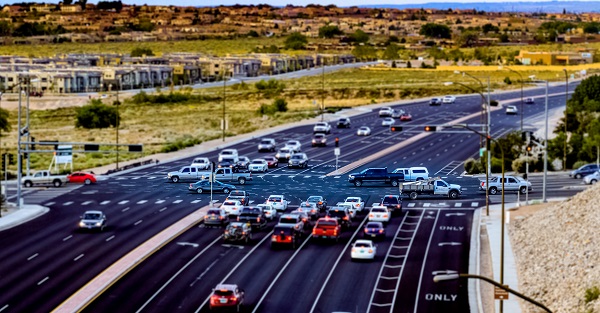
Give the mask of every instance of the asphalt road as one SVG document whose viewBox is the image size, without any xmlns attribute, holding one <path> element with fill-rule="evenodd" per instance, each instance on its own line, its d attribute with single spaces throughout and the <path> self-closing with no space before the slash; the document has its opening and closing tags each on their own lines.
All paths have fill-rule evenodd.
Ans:
<svg viewBox="0 0 600 313">
<path fill-rule="evenodd" d="M 254 236 L 253 242 L 247 246 L 224 245 L 219 237 L 222 230 L 205 228 L 201 224 L 185 233 L 141 264 L 94 301 L 86 311 L 153 312 L 177 311 L 186 312 L 204 311 L 211 290 L 219 281 L 236 283 L 246 290 L 246 311 L 267 312 L 330 312 L 335 310 L 353 312 L 395 312 L 466 311 L 468 307 L 466 287 L 458 284 L 432 284 L 432 272 L 440 270 L 464 271 L 467 267 L 471 224 L 474 211 L 485 204 L 484 193 L 477 190 L 479 179 L 459 175 L 463 172 L 462 161 L 478 153 L 480 138 L 472 133 L 432 133 L 421 140 L 357 168 L 388 167 L 427 166 L 431 173 L 463 186 L 463 196 L 457 200 L 424 197 L 414 201 L 404 200 L 405 213 L 393 218 L 387 227 L 387 238 L 379 243 L 375 262 L 350 262 L 348 246 L 360 236 L 364 215 L 355 218 L 352 227 L 344 233 L 339 243 L 318 242 L 307 237 L 298 250 L 270 251 L 269 236 L 274 222 Z M 210 202 L 210 195 L 187 192 L 187 183 L 174 184 L 166 181 L 166 173 L 190 163 L 194 156 L 112 177 L 95 185 L 54 189 L 35 188 L 27 190 L 25 198 L 28 203 L 40 203 L 51 208 L 50 213 L 24 225 L 2 232 L 0 257 L 3 261 L 0 270 L 0 312 L 48 312 L 116 260 L 167 226 Z M 355 187 L 347 182 L 347 175 L 325 176 L 335 169 L 334 146 L 311 148 L 312 125 L 293 128 L 270 135 L 280 144 L 290 139 L 300 140 L 311 161 L 309 169 L 289 169 L 283 166 L 266 174 L 253 174 L 254 181 L 238 187 L 250 192 L 252 203 L 261 203 L 271 194 L 283 194 L 296 206 L 311 194 L 324 195 L 332 205 L 348 196 L 361 196 L 369 207 L 384 195 L 397 193 L 397 189 L 390 186 Z M 422 132 L 422 128 L 410 125 L 442 124 L 479 111 L 481 98 L 477 95 L 461 97 L 453 104 L 431 107 L 424 102 L 415 102 L 401 107 L 413 115 L 413 121 L 404 123 L 404 132 L 388 132 L 375 111 L 352 117 L 352 129 L 334 129 L 328 139 L 340 138 L 340 166 L 362 159 Z M 107 214 L 109 227 L 102 233 L 77 232 L 78 215 L 88 209 L 101 209 Z M 505 116 L 503 109 L 492 113 L 492 134 L 497 137 L 519 128 L 520 116 Z M 549 176 L 548 191 L 553 197 L 573 195 L 584 187 L 566 188 L 575 182 L 563 174 Z M 525 122 L 532 123 L 543 117 L 543 106 L 539 100 L 533 105 L 525 105 Z M 257 138 L 232 146 L 252 159 L 265 154 L 256 152 Z M 528 199 L 541 199 L 541 176 L 530 176 L 535 189 Z M 369 126 L 375 131 L 370 137 L 356 137 L 353 132 L 361 125 Z M 548 101 L 551 109 L 564 107 L 564 96 L 554 96 Z M 520 97 L 519 91 L 492 97 L 499 100 Z M 541 95 L 542 90 L 530 90 L 524 96 Z M 506 201 L 516 201 L 518 195 L 508 193 Z M 204 155 L 215 161 L 218 150 Z M 561 86 L 551 88 L 551 93 L 564 91 Z M 491 196 L 492 203 L 500 203 L 500 196 Z M 221 202 L 226 195 L 218 194 L 213 197 Z M 479 123 L 479 116 L 466 123 Z"/>
</svg>

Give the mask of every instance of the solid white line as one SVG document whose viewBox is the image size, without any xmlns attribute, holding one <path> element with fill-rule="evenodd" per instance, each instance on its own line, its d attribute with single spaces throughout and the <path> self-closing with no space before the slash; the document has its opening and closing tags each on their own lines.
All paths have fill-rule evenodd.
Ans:
<svg viewBox="0 0 600 313">
<path fill-rule="evenodd" d="M 338 265 L 340 261 L 343 256 L 347 255 L 346 250 L 347 252 L 348 248 L 352 243 L 357 234 L 362 231 L 364 223 L 368 220 L 366 215 L 362 222 L 358 227 L 346 245 L 338 257 L 334 265 L 331 269 L 326 279 L 323 283 L 321 288 L 311 308 L 310 313 L 313 313 L 326 286 L 331 277 Z"/>
<path fill-rule="evenodd" d="M 122 212 L 125 212 L 131 208 L 129 207 L 127 207 L 123 209 Z"/>
<path fill-rule="evenodd" d="M 162 212 L 166 210 L 167 208 L 168 207 L 164 207 L 160 209 L 159 212 Z"/>
<path fill-rule="evenodd" d="M 199 257 L 221 239 L 221 236 L 218 236 L 215 240 L 208 245 L 201 251 L 189 261 L 166 282 L 135 312 L 137 313 L 141 312 L 159 293 L 160 293 L 178 276 L 190 265 Z"/>
<path fill-rule="evenodd" d="M 39 253 L 35 253 L 35 254 L 31 256 L 28 258 L 26 259 L 29 261 L 35 258 L 39 255 Z"/>
<path fill-rule="evenodd" d="M 62 242 L 63 240 L 63 242 L 72 238 L 74 236 L 70 235 L 64 238 L 63 238 Z"/>
<path fill-rule="evenodd" d="M 143 220 L 141 220 L 137 221 L 135 224 L 134 222 L 134 226 L 136 226 L 140 224 L 140 222 L 141 224 Z"/>
<path fill-rule="evenodd" d="M 83 257 L 84 255 L 85 254 L 81 254 L 75 258 L 74 259 L 73 261 L 77 261 Z"/>
<path fill-rule="evenodd" d="M 439 215 L 441 211 L 438 210 L 434 224 L 431 230 L 430 236 L 424 256 L 423 262 L 422 263 L 422 267 L 419 279 L 415 301 L 414 313 L 418 313 L 418 301 L 420 294 L 420 290 L 422 283 L 425 267 L 429 250 L 431 246 L 432 239 L 435 232 L 437 223 L 439 220 Z"/>
<path fill-rule="evenodd" d="M 115 236 L 113 235 L 109 237 L 104 241 L 108 241 L 107 242 L 115 238 Z"/>
<path fill-rule="evenodd" d="M 9 307 L 9 305 L 7 305 L 3 306 L 1 309 L 0 307 L 0 312 L 4 311 L 5 309 Z"/>
<path fill-rule="evenodd" d="M 38 282 L 37 284 L 38 286 L 42 284 L 49 279 L 49 277 L 45 277 L 45 278 Z"/>
</svg>

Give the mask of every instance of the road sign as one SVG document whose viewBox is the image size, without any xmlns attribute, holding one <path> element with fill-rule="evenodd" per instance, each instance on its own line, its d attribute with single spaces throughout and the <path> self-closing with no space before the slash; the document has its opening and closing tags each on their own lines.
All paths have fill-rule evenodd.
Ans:
<svg viewBox="0 0 600 313">
<path fill-rule="evenodd" d="M 479 156 L 482 157 L 484 156 L 484 152 L 486 151 L 486 148 L 480 148 L 479 152 Z"/>
<path fill-rule="evenodd" d="M 335 156 L 339 156 L 340 154 L 340 148 L 334 148 L 334 154 Z"/>
<path fill-rule="evenodd" d="M 509 292 L 496 286 L 494 286 L 494 299 L 499 300 L 508 300 L 509 296 Z M 504 285 L 504 286 L 508 288 L 508 285 Z"/>
</svg>

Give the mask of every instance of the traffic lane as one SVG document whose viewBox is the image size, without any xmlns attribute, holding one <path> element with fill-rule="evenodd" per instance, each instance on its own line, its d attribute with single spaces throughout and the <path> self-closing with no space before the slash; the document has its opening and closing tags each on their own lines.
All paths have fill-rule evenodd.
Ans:
<svg viewBox="0 0 600 313">
<path fill-rule="evenodd" d="M 386 238 L 380 241 L 365 237 L 363 232 L 356 237 L 354 241 L 361 239 L 373 240 L 377 247 L 376 257 L 374 261 L 352 261 L 350 258 L 350 247 L 346 252 L 331 278 L 329 282 L 324 286 L 323 292 L 319 298 L 313 312 L 367 312 L 370 299 L 370 295 L 375 287 L 378 277 L 380 271 L 395 234 L 400 226 L 402 220 L 402 216 L 398 215 L 393 217 L 389 223 L 385 225 L 386 231 Z"/>
<path fill-rule="evenodd" d="M 347 252 L 347 248 L 350 243 L 351 238 L 360 230 L 356 229 L 361 225 L 364 219 L 354 221 L 353 227 L 348 230 L 343 231 L 340 239 L 338 243 L 334 241 L 322 241 L 311 238 L 303 249 L 289 265 L 273 285 L 271 289 L 266 295 L 262 303 L 258 304 L 252 302 L 251 307 L 258 312 L 309 312 L 312 305 L 316 299 L 319 291 L 318 286 L 322 285 L 332 269 L 339 256 Z M 289 298 L 293 295 L 292 299 Z"/>
<path fill-rule="evenodd" d="M 467 280 L 464 279 L 446 282 L 434 283 L 432 278 L 437 274 L 447 271 L 454 271 L 454 273 L 468 273 L 470 244 L 470 237 L 472 228 L 474 209 L 464 210 L 445 210 L 441 212 L 439 220 L 434 231 L 425 261 L 422 265 L 423 270 L 420 279 L 417 301 L 414 312 L 468 312 L 469 308 Z"/>
</svg>

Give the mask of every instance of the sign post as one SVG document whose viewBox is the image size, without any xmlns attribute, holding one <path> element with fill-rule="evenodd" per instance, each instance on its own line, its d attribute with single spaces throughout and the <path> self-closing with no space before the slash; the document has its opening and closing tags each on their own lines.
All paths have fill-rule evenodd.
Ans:
<svg viewBox="0 0 600 313">
<path fill-rule="evenodd" d="M 336 157 L 336 175 L 338 172 L 338 160 L 340 153 L 340 148 L 335 148 L 334 150 L 334 154 Z"/>
</svg>

